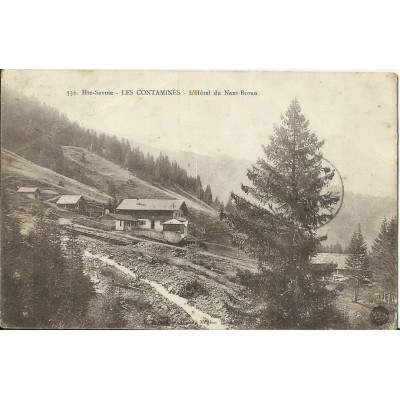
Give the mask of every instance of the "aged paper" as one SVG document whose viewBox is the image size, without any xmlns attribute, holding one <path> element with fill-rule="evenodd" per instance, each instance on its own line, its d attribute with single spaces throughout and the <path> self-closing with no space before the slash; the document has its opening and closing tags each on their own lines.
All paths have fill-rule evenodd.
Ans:
<svg viewBox="0 0 400 400">
<path fill-rule="evenodd" d="M 15 328 L 223 329 L 395 329 L 397 325 L 397 107 L 398 95 L 397 76 L 393 73 L 116 71 L 4 70 L 1 83 L 1 181 L 2 185 L 1 326 Z"/>
</svg>

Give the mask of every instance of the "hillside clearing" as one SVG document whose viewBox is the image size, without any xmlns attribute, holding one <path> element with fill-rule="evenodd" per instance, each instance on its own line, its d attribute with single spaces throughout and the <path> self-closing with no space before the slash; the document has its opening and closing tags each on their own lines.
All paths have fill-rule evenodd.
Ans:
<svg viewBox="0 0 400 400">
<path fill-rule="evenodd" d="M 2 182 L 15 189 L 19 186 L 37 186 L 41 188 L 51 189 L 61 194 L 82 194 L 88 199 L 102 203 L 108 203 L 112 198 L 103 192 L 87 185 L 43 167 L 29 161 L 6 149 L 1 149 L 1 166 Z"/>
</svg>

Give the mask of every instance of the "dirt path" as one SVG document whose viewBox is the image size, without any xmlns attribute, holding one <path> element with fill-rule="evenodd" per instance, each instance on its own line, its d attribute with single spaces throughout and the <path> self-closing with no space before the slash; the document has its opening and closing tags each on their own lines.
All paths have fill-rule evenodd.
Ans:
<svg viewBox="0 0 400 400">
<path fill-rule="evenodd" d="M 206 329 L 218 329 L 222 330 L 227 328 L 218 318 L 214 318 L 202 311 L 188 304 L 188 300 L 180 296 L 171 293 L 163 286 L 157 282 L 144 279 L 139 279 L 140 281 L 149 285 L 161 295 L 169 301 L 183 309 L 192 319 L 196 323 L 200 326 Z M 98 259 L 106 264 L 115 268 L 121 272 L 134 278 L 134 279 L 138 279 L 136 275 L 126 267 L 105 256 L 90 253 L 89 251 L 85 250 L 84 255 L 85 257 Z"/>
</svg>

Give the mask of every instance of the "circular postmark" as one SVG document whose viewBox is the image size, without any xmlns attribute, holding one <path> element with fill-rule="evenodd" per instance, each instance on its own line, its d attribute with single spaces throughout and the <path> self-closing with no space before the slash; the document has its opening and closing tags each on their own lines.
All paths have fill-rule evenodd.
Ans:
<svg viewBox="0 0 400 400">
<path fill-rule="evenodd" d="M 325 221 L 317 223 L 314 227 L 316 229 L 322 228 L 334 219 L 339 212 L 343 204 L 344 196 L 344 188 L 343 179 L 337 168 L 328 160 L 322 157 L 320 177 L 322 179 L 327 176 L 331 176 L 331 179 L 325 178 L 326 183 L 320 192 L 314 195 L 305 196 L 308 197 L 301 206 L 306 214 L 307 210 L 315 209 L 315 205 L 319 205 L 321 212 L 325 211 L 324 215 L 326 216 Z M 286 185 L 290 185 L 287 178 L 283 178 L 273 167 L 269 166 L 269 174 L 267 180 L 267 187 L 269 184 L 274 185 L 281 184 Z M 319 200 L 324 197 L 336 197 L 337 201 L 333 201 L 329 206 L 321 207 L 321 200 Z M 280 217 L 278 209 L 271 204 L 269 204 L 269 209 L 276 217 Z M 302 193 L 313 192 L 312 188 L 302 187 L 301 189 Z"/>
<path fill-rule="evenodd" d="M 370 317 L 371 318 L 371 322 L 376 325 L 381 326 L 385 324 L 389 321 L 389 312 L 387 308 L 381 305 L 382 306 L 377 306 L 372 309 Z"/>
<path fill-rule="evenodd" d="M 317 229 L 322 227 L 326 225 L 334 219 L 340 211 L 343 204 L 344 196 L 344 189 L 343 178 L 338 170 L 331 162 L 324 158 L 322 159 L 326 165 L 322 167 L 324 171 L 328 168 L 334 175 L 333 179 L 332 179 L 324 189 L 325 193 L 329 191 L 336 195 L 339 199 L 332 207 L 330 211 L 329 219 L 325 222 L 320 224 L 316 227 Z"/>
</svg>

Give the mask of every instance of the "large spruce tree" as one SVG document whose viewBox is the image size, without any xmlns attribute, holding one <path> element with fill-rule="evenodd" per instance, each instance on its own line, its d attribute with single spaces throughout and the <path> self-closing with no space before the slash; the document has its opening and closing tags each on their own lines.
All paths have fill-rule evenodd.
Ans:
<svg viewBox="0 0 400 400">
<path fill-rule="evenodd" d="M 257 258 L 261 267 L 257 287 L 261 287 L 266 306 L 265 314 L 261 319 L 261 325 L 280 328 L 320 328 L 329 327 L 338 322 L 338 316 L 332 304 L 336 294 L 326 289 L 324 283 L 317 277 L 309 261 L 321 239 L 316 234 L 316 229 L 331 219 L 333 206 L 340 200 L 340 196 L 325 189 L 334 176 L 335 170 L 323 166 L 321 148 L 323 144 L 309 128 L 309 122 L 302 113 L 299 102 L 295 99 L 291 103 L 285 114 L 281 116 L 281 126 L 274 126 L 274 132 L 268 145 L 263 147 L 265 159 L 260 158 L 247 175 L 252 185 L 241 187 L 247 196 L 231 195 L 237 210 L 229 219 L 232 226 L 238 231 L 246 235 L 249 249 Z"/>
</svg>

